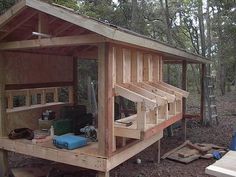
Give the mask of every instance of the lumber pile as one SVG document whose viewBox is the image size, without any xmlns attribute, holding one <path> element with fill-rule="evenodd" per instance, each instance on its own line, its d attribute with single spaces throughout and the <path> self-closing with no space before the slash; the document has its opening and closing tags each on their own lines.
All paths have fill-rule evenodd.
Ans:
<svg viewBox="0 0 236 177">
<path fill-rule="evenodd" d="M 226 153 L 226 148 L 212 144 L 202 143 L 203 144 L 197 143 L 193 144 L 188 140 L 183 143 L 183 144 L 172 150 L 168 152 L 162 156 L 162 159 L 167 159 L 165 158 L 172 160 L 187 164 L 191 162 L 200 158 L 208 159 L 214 157 L 213 152 L 217 151 L 218 153 L 222 155 Z"/>
</svg>

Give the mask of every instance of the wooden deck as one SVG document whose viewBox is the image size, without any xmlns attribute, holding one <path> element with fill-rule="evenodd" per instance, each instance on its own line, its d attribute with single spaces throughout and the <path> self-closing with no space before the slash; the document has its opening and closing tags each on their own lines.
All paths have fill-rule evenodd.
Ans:
<svg viewBox="0 0 236 177">
<path fill-rule="evenodd" d="M 89 143 L 87 146 L 73 150 L 58 149 L 51 142 L 47 142 L 38 144 L 34 144 L 29 140 L 11 140 L 6 137 L 0 138 L 0 149 L 1 149 L 18 153 L 35 157 L 62 163 L 80 167 L 99 171 L 104 172 L 108 171 L 114 168 L 143 150 L 159 140 L 163 137 L 163 132 L 162 132 L 146 140 L 138 140 L 114 152 L 110 158 L 99 155 L 98 150 L 98 143 Z"/>
</svg>

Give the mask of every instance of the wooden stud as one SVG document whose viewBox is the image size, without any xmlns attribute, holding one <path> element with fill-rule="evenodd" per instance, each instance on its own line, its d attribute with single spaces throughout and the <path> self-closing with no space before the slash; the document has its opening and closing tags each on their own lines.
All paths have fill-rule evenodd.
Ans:
<svg viewBox="0 0 236 177">
<path fill-rule="evenodd" d="M 46 104 L 46 93 L 44 89 L 43 88 L 41 95 L 41 103 L 42 105 Z"/>
<path fill-rule="evenodd" d="M 131 62 L 131 81 L 133 82 L 137 82 L 138 72 L 139 72 L 137 66 L 137 51 L 133 49 L 131 52 L 131 59 L 132 57 Z"/>
<path fill-rule="evenodd" d="M 152 79 L 153 77 L 153 82 L 158 82 L 159 80 L 159 69 L 160 71 L 159 63 L 159 59 L 160 57 L 156 55 L 155 55 L 153 59 L 153 74 Z"/>
<path fill-rule="evenodd" d="M 6 114 L 5 95 L 5 83 L 6 79 L 5 64 L 5 60 L 1 54 L 0 57 L 0 137 L 7 136 L 6 126 Z M 0 176 L 2 177 L 6 177 L 8 172 L 8 158 L 7 151 L 0 149 Z"/>
<path fill-rule="evenodd" d="M 74 89 L 72 85 L 70 88 L 69 86 L 69 94 L 68 92 L 69 96 L 69 103 L 74 103 L 74 90 L 72 89 Z"/>
<path fill-rule="evenodd" d="M 73 101 L 76 106 L 78 103 L 78 61 L 77 57 L 73 57 Z"/>
<path fill-rule="evenodd" d="M 38 32 L 44 34 L 48 34 L 49 36 L 49 17 L 48 15 L 43 13 L 39 13 L 38 16 Z M 40 39 L 43 37 L 39 36 L 38 35 L 38 39 Z"/>
<path fill-rule="evenodd" d="M 163 61 L 162 56 L 159 60 L 159 80 L 160 82 L 163 81 Z"/>
<path fill-rule="evenodd" d="M 116 46 L 116 83 L 123 83 L 123 68 L 122 70 L 123 66 L 123 51 L 121 47 L 120 46 Z"/>
<path fill-rule="evenodd" d="M 131 80 L 131 51 L 128 49 L 123 49 L 123 68 L 122 66 L 123 70 L 123 83 L 129 83 Z"/>
<path fill-rule="evenodd" d="M 54 102 L 59 102 L 59 97 L 58 88 L 55 88 L 54 95 Z"/>
<path fill-rule="evenodd" d="M 30 90 L 26 90 L 26 97 L 25 95 L 26 100 L 26 104 L 25 105 L 29 107 L 31 104 L 31 97 Z"/>
<path fill-rule="evenodd" d="M 139 102 L 137 104 L 137 129 L 143 131 L 145 130 L 147 121 L 147 114 L 146 109 L 144 103 L 140 102 Z"/>
<path fill-rule="evenodd" d="M 142 82 L 143 80 L 143 53 L 141 52 L 137 52 L 137 82 Z"/>
</svg>

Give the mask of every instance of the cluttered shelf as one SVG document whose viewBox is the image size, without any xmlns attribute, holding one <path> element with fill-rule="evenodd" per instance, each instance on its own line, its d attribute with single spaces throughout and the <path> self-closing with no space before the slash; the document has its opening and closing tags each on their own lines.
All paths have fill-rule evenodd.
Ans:
<svg viewBox="0 0 236 177">
<path fill-rule="evenodd" d="M 53 141 L 49 141 L 35 144 L 31 140 L 21 139 L 15 140 L 11 140 L 7 137 L 2 137 L 4 138 L 0 138 L 0 148 L 3 149 L 14 152 L 44 159 L 76 166 L 92 169 L 100 171 L 105 171 L 106 167 L 106 157 L 99 155 L 98 150 L 98 143 L 96 142 L 89 142 L 86 146 L 82 147 L 72 150 L 61 149 L 54 146 L 52 142 Z"/>
</svg>

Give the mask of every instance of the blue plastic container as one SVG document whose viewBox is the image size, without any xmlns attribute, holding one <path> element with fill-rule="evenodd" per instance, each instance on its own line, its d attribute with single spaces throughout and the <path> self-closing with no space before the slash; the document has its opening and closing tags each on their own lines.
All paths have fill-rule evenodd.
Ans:
<svg viewBox="0 0 236 177">
<path fill-rule="evenodd" d="M 66 149 L 71 150 L 82 147 L 87 145 L 87 138 L 79 136 L 77 136 L 69 134 L 65 134 L 65 135 L 58 136 L 53 139 L 53 144 L 57 147 L 62 149 Z"/>
<path fill-rule="evenodd" d="M 232 139 L 229 149 L 233 151 L 236 151 L 236 131 L 235 131 L 233 136 Z"/>
</svg>

